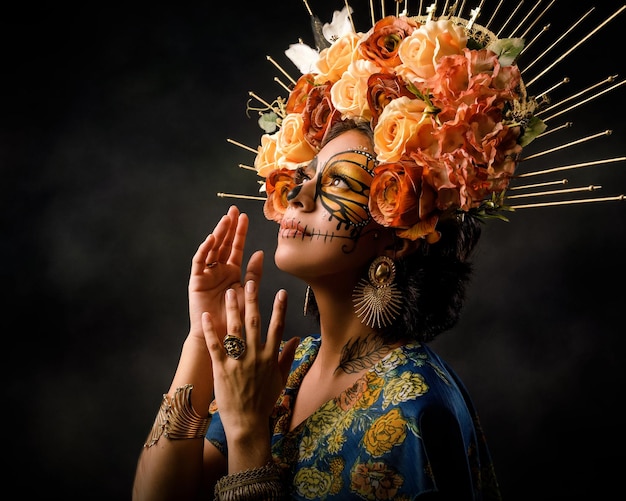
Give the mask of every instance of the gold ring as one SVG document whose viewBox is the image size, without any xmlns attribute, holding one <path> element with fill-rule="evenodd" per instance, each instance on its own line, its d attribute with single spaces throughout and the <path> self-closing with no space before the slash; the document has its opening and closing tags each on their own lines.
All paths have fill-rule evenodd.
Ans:
<svg viewBox="0 0 626 501">
<path fill-rule="evenodd" d="M 219 262 L 216 261 L 206 264 L 206 268 L 211 268 L 217 265 L 218 263 Z"/>
<path fill-rule="evenodd" d="M 229 334 L 224 337 L 223 343 L 226 353 L 229 357 L 234 359 L 238 359 L 242 357 L 246 350 L 246 344 L 245 340 L 240 337 L 230 334 Z"/>
</svg>

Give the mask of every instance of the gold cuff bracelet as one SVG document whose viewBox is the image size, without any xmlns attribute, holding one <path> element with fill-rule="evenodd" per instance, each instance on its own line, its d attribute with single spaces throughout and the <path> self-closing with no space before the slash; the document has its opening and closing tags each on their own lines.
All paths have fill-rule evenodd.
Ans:
<svg viewBox="0 0 626 501">
<path fill-rule="evenodd" d="M 171 398 L 166 394 L 164 394 L 158 413 L 150 433 L 143 447 L 150 447 L 157 443 L 162 435 L 172 440 L 202 438 L 206 435 L 210 420 L 210 416 L 202 417 L 196 413 L 191 404 L 191 392 L 194 385 L 188 384 L 176 389 L 173 397 Z"/>
</svg>

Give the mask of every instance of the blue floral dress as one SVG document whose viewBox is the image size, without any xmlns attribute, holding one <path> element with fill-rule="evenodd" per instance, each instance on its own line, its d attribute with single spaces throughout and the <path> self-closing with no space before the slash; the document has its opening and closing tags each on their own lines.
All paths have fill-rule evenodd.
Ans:
<svg viewBox="0 0 626 501">
<path fill-rule="evenodd" d="M 321 341 L 319 335 L 305 337 L 298 347 L 286 387 L 276 405 L 272 421 L 272 455 L 282 469 L 290 498 L 298 500 L 324 499 L 329 500 L 361 499 L 366 500 L 408 500 L 439 491 L 438 480 L 449 478 L 454 491 L 454 499 L 490 500 L 500 498 L 492 463 L 475 411 L 464 387 L 452 370 L 427 346 L 417 343 L 408 344 L 395 349 L 370 369 L 349 388 L 323 405 L 294 430 L 289 431 L 292 407 L 302 380 L 316 357 Z M 206 438 L 227 454 L 226 440 L 216 407 Z"/>
</svg>

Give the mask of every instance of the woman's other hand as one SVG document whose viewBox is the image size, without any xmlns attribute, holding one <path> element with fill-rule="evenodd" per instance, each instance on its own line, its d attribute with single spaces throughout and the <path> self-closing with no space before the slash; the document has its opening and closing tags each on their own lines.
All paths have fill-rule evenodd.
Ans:
<svg viewBox="0 0 626 501">
<path fill-rule="evenodd" d="M 216 329 L 212 313 L 203 314 L 203 325 L 207 346 L 211 356 L 213 367 L 215 399 L 226 434 L 229 450 L 229 472 L 238 471 L 265 465 L 270 457 L 269 419 L 275 404 L 285 384 L 299 338 L 293 338 L 287 341 L 279 355 L 284 328 L 288 294 L 283 290 L 278 291 L 275 298 L 266 339 L 262 340 L 261 321 L 258 300 L 258 283 L 254 280 L 247 280 L 245 286 L 243 309 L 235 290 L 229 289 L 225 295 L 226 315 L 228 334 L 242 338 L 245 343 L 245 352 L 237 360 L 228 356 L 222 342 L 223 338 Z"/>
<path fill-rule="evenodd" d="M 215 332 L 222 337 L 226 334 L 225 292 L 229 289 L 234 289 L 239 305 L 243 306 L 243 283 L 251 279 L 258 282 L 262 276 L 263 253 L 259 250 L 251 255 L 242 283 L 242 262 L 249 221 L 247 215 L 239 212 L 237 206 L 231 206 L 215 227 L 213 231 L 199 246 L 193 258 L 188 289 L 189 298 L 190 334 L 203 339 L 202 322 L 202 312 L 210 312 Z"/>
</svg>

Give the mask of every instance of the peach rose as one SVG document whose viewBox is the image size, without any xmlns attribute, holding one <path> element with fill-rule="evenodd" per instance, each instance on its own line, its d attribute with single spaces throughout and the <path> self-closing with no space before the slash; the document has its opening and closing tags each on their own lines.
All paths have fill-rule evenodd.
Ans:
<svg viewBox="0 0 626 501">
<path fill-rule="evenodd" d="M 298 165 L 311 160 L 315 156 L 316 152 L 314 148 L 309 144 L 305 138 L 304 133 L 303 119 L 300 114 L 292 113 L 285 116 L 282 122 L 281 127 L 276 134 L 276 161 L 277 167 L 282 168 L 296 169 Z"/>
<path fill-rule="evenodd" d="M 331 46 L 322 50 L 317 64 L 317 68 L 320 73 L 315 76 L 318 83 L 329 81 L 335 82 L 340 79 L 343 74 L 351 63 L 358 58 L 361 57 L 356 48 L 360 40 L 360 35 L 350 32 L 336 40 Z"/>
<path fill-rule="evenodd" d="M 426 125 L 430 126 L 430 120 L 424 112 L 426 105 L 423 101 L 403 96 L 391 101 L 384 109 L 374 130 L 374 139 L 378 162 L 397 162 L 407 150 L 415 146 L 420 128 Z"/>
<path fill-rule="evenodd" d="M 377 73 L 379 68 L 371 61 L 363 60 L 357 60 L 349 65 L 347 69 L 342 76 L 331 88 L 331 96 L 333 104 L 342 114 L 342 118 L 361 118 L 367 120 L 371 120 L 371 113 L 369 109 L 367 95 L 367 85 L 369 77 L 372 73 Z"/>
<path fill-rule="evenodd" d="M 271 134 L 273 135 L 265 134 L 261 135 L 261 144 L 258 148 L 258 152 L 254 162 L 254 166 L 259 176 L 266 177 L 270 171 L 276 168 L 277 153 L 276 152 L 276 136 L 278 133 Z"/>
<path fill-rule="evenodd" d="M 400 45 L 398 49 L 398 57 L 401 61 L 395 71 L 406 80 L 413 82 L 424 82 L 433 76 L 438 62 L 445 56 L 462 53 L 467 43 L 467 38 L 462 27 L 454 25 L 453 21 L 445 20 L 431 21 L 421 26 L 410 34 Z"/>
</svg>

